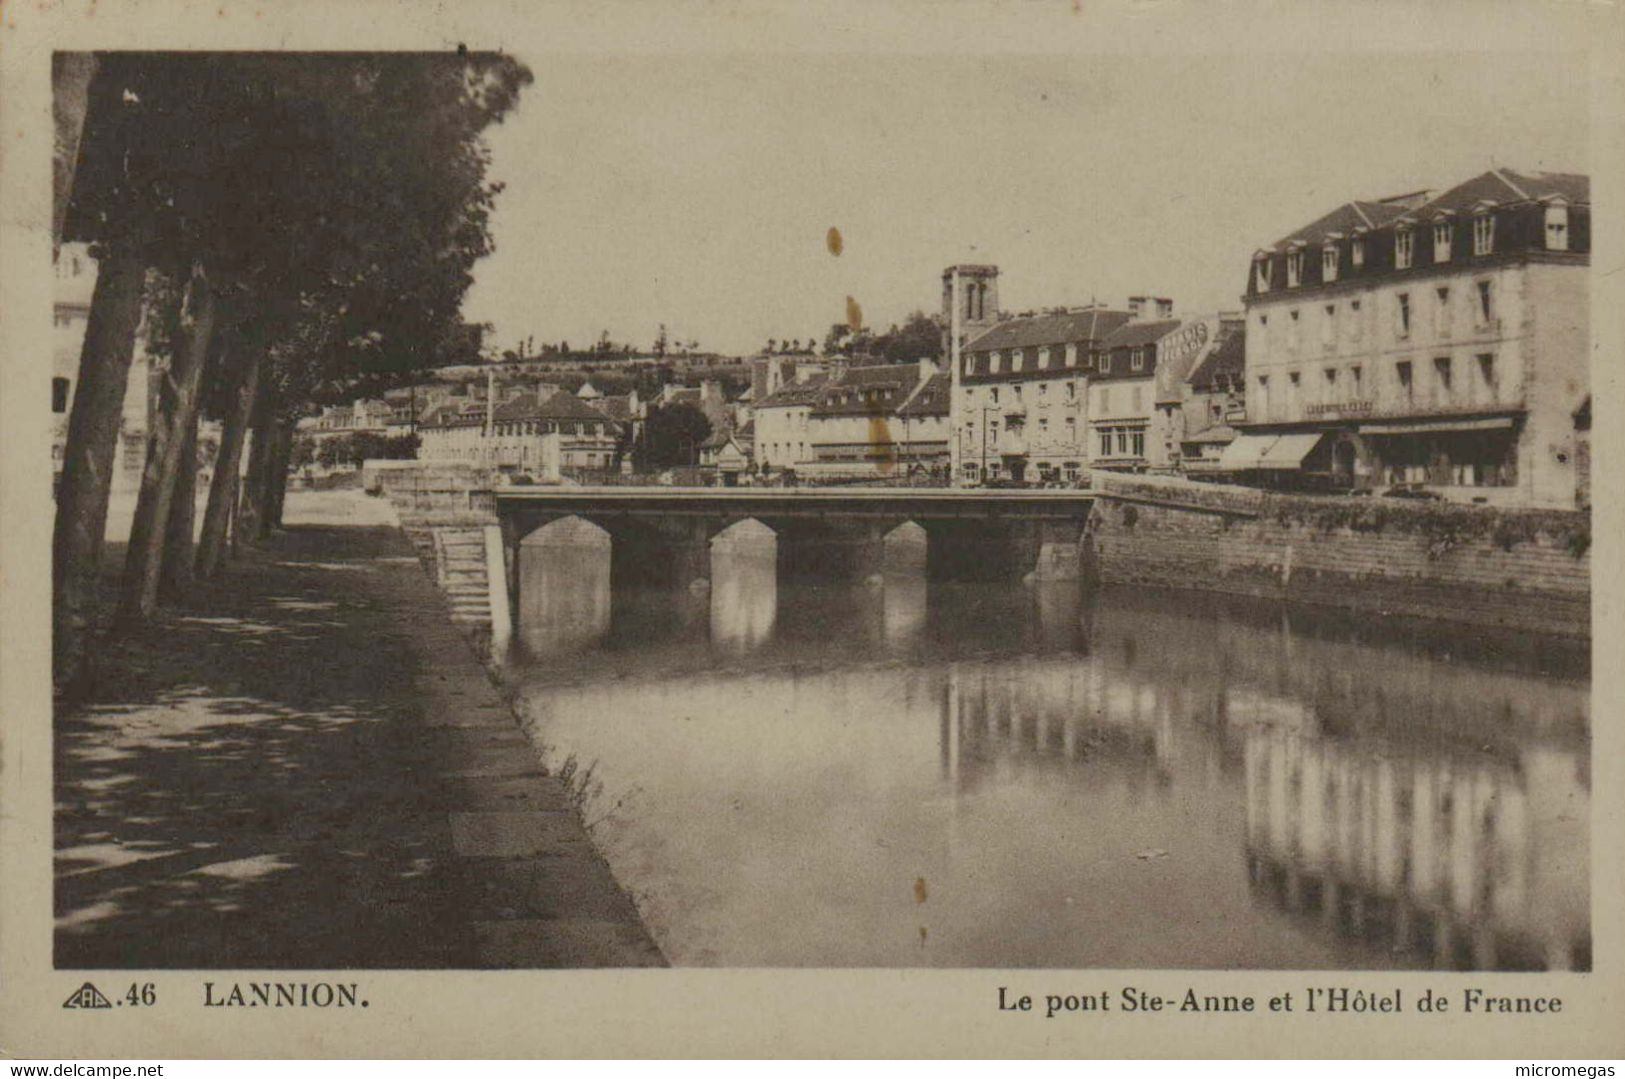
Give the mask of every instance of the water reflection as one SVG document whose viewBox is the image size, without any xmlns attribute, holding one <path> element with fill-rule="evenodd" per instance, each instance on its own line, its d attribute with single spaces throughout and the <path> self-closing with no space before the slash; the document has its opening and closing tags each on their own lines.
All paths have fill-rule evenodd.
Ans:
<svg viewBox="0 0 1625 1079">
<path fill-rule="evenodd" d="M 1584 660 L 1473 645 L 1459 635 L 1413 636 L 1398 627 L 1227 604 L 1191 596 L 1109 592 L 1087 601 L 1075 587 L 945 586 L 894 572 L 881 587 L 812 587 L 776 582 L 760 542 L 715 549 L 708 633 L 696 631 L 691 597 L 616 591 L 612 621 L 597 579 L 573 564 L 542 579 L 579 598 L 521 604 L 522 618 L 562 619 L 566 627 L 522 626 L 521 638 L 581 647 L 567 667 L 546 663 L 516 670 L 538 742 L 593 763 L 613 812 L 595 835 L 675 963 L 728 965 L 1383 968 L 1588 968 L 1588 691 Z"/>
<path fill-rule="evenodd" d="M 720 647 L 736 652 L 748 651 L 764 643 L 771 635 L 777 612 L 777 540 L 772 530 L 754 521 L 747 520 L 732 526 L 712 540 L 710 614 L 712 640 Z"/>
</svg>

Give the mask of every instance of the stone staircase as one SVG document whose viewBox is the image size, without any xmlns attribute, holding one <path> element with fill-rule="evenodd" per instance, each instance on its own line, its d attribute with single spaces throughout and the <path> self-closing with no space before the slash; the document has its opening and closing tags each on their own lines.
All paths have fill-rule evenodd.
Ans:
<svg viewBox="0 0 1625 1079">
<path fill-rule="evenodd" d="M 484 533 L 481 528 L 440 527 L 432 530 L 436 581 L 448 599 L 451 621 L 466 625 L 476 625 L 488 628 L 492 624 Z"/>
</svg>

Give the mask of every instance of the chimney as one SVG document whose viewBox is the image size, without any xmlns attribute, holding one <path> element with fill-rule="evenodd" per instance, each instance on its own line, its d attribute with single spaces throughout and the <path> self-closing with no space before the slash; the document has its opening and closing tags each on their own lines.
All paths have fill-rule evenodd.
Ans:
<svg viewBox="0 0 1625 1079">
<path fill-rule="evenodd" d="M 1156 306 L 1157 319 L 1168 319 L 1173 317 L 1173 302 L 1171 298 L 1159 297 L 1155 300 Z"/>
<path fill-rule="evenodd" d="M 1147 296 L 1131 296 L 1128 300 L 1128 307 L 1132 321 L 1140 321 L 1147 316 Z"/>
</svg>

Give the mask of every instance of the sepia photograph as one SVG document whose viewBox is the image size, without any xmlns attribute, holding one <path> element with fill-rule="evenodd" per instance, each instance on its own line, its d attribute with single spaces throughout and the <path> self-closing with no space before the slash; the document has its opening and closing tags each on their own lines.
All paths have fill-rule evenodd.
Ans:
<svg viewBox="0 0 1625 1079">
<path fill-rule="evenodd" d="M 1093 972 L 1278 973 L 1431 975 L 1475 1013 L 1547 1012 L 1546 976 L 1602 972 L 1592 911 L 1618 907 L 1593 866 L 1593 665 L 1592 506 L 1615 482 L 1591 454 L 1593 371 L 1617 365 L 1594 341 L 1593 216 L 1597 75 L 1577 28 L 1492 49 L 1449 48 L 1444 9 L 1409 46 L 1285 50 L 977 44 L 974 10 L 993 22 L 1003 5 L 906 5 L 913 26 L 940 14 L 973 37 L 950 50 L 838 37 L 830 48 L 714 44 L 570 46 L 505 8 L 504 33 L 355 49 L 364 36 L 154 47 L 152 37 L 57 41 L 32 66 L 50 85 L 49 259 L 11 272 L 50 286 L 51 330 L 5 366 L 50 441 L 7 439 L 50 559 L 5 568 L 50 584 L 31 631 L 49 665 L 49 714 L 29 721 L 49 759 L 47 963 L 77 1009 L 150 1007 L 131 972 L 202 972 L 175 989 L 197 1008 L 359 1009 L 380 1004 L 372 972 L 746 969 L 999 971 L 1070 987 L 1050 1013 L 1135 1010 Z M 1214 983 L 1167 1010 L 1240 1011 L 1241 991 Z M 1005 989 L 981 979 L 981 1011 L 1010 1010 Z"/>
</svg>

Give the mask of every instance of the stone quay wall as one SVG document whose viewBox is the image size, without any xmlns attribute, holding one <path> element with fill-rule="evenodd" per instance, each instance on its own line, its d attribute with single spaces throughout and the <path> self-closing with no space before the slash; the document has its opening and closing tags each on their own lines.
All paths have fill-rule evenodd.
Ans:
<svg viewBox="0 0 1625 1079">
<path fill-rule="evenodd" d="M 1097 500 L 1088 531 L 1085 555 L 1089 570 L 1105 583 L 1140 584 L 1281 599 L 1372 613 L 1424 618 L 1574 638 L 1590 638 L 1590 516 L 1582 512 L 1514 509 L 1381 498 L 1296 496 L 1161 477 L 1123 476 L 1096 472 L 1093 478 Z"/>
<path fill-rule="evenodd" d="M 492 471 L 464 462 L 393 460 L 365 462 L 362 483 L 367 493 L 389 499 L 405 535 L 410 539 L 427 574 L 447 596 L 453 620 L 482 636 L 492 630 L 494 618 L 486 529 L 498 524 L 494 509 L 479 502 L 472 493 L 492 488 Z"/>
</svg>

